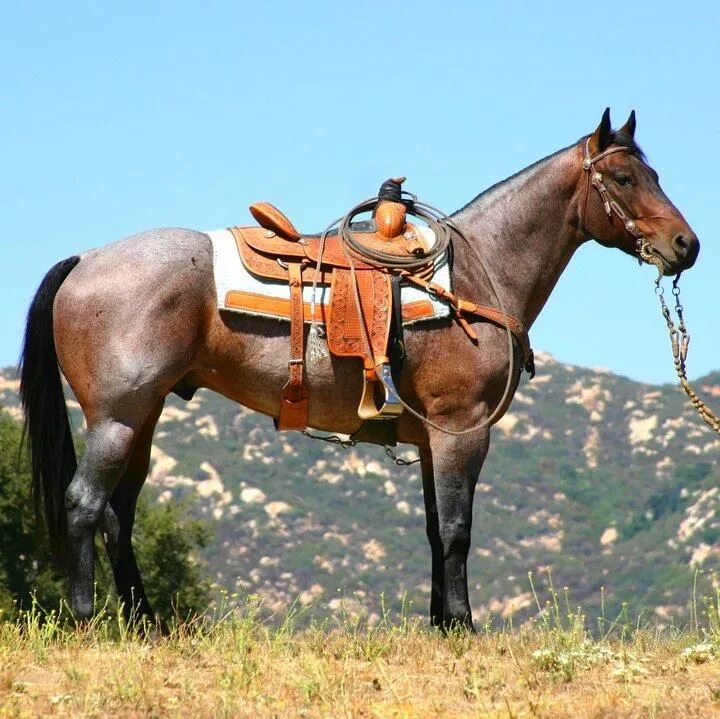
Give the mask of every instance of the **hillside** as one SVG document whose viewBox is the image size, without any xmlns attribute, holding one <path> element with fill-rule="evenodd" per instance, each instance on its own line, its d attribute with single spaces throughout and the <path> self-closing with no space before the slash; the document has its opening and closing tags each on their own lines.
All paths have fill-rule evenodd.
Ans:
<svg viewBox="0 0 720 719">
<path fill-rule="evenodd" d="M 523 381 L 509 412 L 494 431 L 491 450 L 476 495 L 469 577 L 475 618 L 525 616 L 535 608 L 527 575 L 532 570 L 541 586 L 550 567 L 555 587 L 569 586 L 572 602 L 597 612 L 603 591 L 608 616 L 627 600 L 632 615 L 642 612 L 685 621 L 696 567 L 702 568 L 701 593 L 707 594 L 720 557 L 719 480 L 720 440 L 702 425 L 676 387 L 640 384 L 604 371 L 568 366 L 540 353 L 537 378 Z M 405 595 L 416 612 L 426 614 L 429 597 L 429 551 L 424 532 L 424 513 L 418 467 L 395 467 L 378 447 L 361 446 L 347 451 L 291 433 L 276 434 L 271 421 L 208 392 L 199 392 L 190 403 L 171 397 L 158 425 L 149 482 L 163 502 L 192 497 L 198 512 L 212 521 L 215 540 L 204 558 L 217 585 L 231 592 L 260 594 L 269 607 L 280 610 L 298 598 L 302 605 L 318 600 L 318 609 L 337 610 L 342 597 L 351 608 L 357 603 L 377 612 L 381 593 L 389 606 L 397 606 Z M 9 368 L 0 374 L 0 403 L 17 417 L 17 381 Z M 720 372 L 697 382 L 707 396 L 720 395 Z M 75 427 L 83 429 L 76 402 L 70 401 Z"/>
</svg>

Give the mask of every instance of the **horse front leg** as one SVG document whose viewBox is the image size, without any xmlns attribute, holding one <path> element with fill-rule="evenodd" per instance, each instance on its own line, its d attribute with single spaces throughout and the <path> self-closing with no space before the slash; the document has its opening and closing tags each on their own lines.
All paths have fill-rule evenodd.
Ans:
<svg viewBox="0 0 720 719">
<path fill-rule="evenodd" d="M 431 625 L 435 627 L 441 627 L 443 620 L 444 592 L 444 556 L 442 543 L 440 537 L 432 455 L 429 447 L 419 447 L 420 455 L 426 523 L 426 532 L 431 550 L 431 590 L 430 617 Z"/>
<path fill-rule="evenodd" d="M 467 559 L 471 541 L 472 507 L 475 488 L 489 445 L 489 434 L 486 430 L 482 434 L 455 437 L 432 430 L 430 434 L 430 460 L 423 463 L 423 481 L 427 518 L 428 535 L 433 553 L 433 593 L 431 603 L 431 620 L 445 631 L 458 626 L 474 631 L 467 584 Z"/>
</svg>

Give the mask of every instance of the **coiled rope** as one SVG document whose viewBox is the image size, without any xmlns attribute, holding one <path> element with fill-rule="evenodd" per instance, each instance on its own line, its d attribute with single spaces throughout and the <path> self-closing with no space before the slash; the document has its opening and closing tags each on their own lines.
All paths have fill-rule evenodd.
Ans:
<svg viewBox="0 0 720 719">
<path fill-rule="evenodd" d="M 372 356 L 369 333 L 364 321 L 353 258 L 393 274 L 399 274 L 422 268 L 442 258 L 452 247 L 453 234 L 460 238 L 468 247 L 485 275 L 501 312 L 507 316 L 501 296 L 482 256 L 449 216 L 431 205 L 420 201 L 411 193 L 402 192 L 407 198 L 403 200 L 408 214 L 422 219 L 435 234 L 436 240 L 432 248 L 423 256 L 401 256 L 366 247 L 353 237 L 352 222 L 357 215 L 374 210 L 382 199 L 378 197 L 370 198 L 353 207 L 346 215 L 330 224 L 322 233 L 311 300 L 312 333 L 320 335 L 315 312 L 315 299 L 326 239 L 333 231 L 337 231 L 343 244 L 343 250 L 350 266 L 355 301 L 367 354 Z M 499 419 L 513 392 L 513 379 L 517 368 L 513 335 L 509 326 L 505 322 L 508 356 L 508 374 L 502 398 L 492 413 L 482 421 L 466 429 L 456 430 L 441 426 L 419 413 L 398 395 L 398 399 L 405 410 L 418 420 L 443 433 L 454 436 L 461 436 L 477 432 L 491 425 Z M 381 383 L 383 378 L 378 374 Z"/>
</svg>

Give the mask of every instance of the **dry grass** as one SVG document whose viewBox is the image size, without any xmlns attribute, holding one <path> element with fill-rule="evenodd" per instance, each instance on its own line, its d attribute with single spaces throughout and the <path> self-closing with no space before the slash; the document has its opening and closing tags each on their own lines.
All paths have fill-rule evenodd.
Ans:
<svg viewBox="0 0 720 719">
<path fill-rule="evenodd" d="M 103 618 L 82 629 L 69 628 L 52 615 L 43 619 L 34 611 L 11 621 L 0 619 L 0 717 L 72 716 L 235 717 L 699 717 L 720 715 L 720 642 L 714 629 L 670 630 L 630 630 L 610 623 L 610 636 L 590 639 L 580 612 L 561 612 L 556 603 L 547 607 L 533 625 L 514 631 L 481 631 L 478 637 L 455 631 L 446 639 L 411 618 L 385 618 L 371 627 L 360 617 L 345 617 L 322 626 L 296 630 L 297 614 L 290 612 L 279 624 L 262 621 L 256 604 L 252 603 L 209 621 L 195 621 L 175 626 L 168 637 L 148 639 L 130 633 L 116 617 Z"/>
</svg>

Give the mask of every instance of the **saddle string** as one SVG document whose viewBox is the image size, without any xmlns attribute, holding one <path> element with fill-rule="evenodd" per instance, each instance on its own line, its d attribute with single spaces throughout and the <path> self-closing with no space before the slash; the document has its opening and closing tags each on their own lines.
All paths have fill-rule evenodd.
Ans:
<svg viewBox="0 0 720 719">
<path fill-rule="evenodd" d="M 320 245 L 312 287 L 310 307 L 311 324 L 308 336 L 307 349 L 310 360 L 321 360 L 329 358 L 329 351 L 327 346 L 322 340 L 323 332 L 318 321 L 316 312 L 317 302 L 317 292 L 318 282 L 321 275 L 321 268 L 327 236 L 330 231 L 339 220 L 329 226 L 322 232 L 320 240 Z"/>
</svg>

